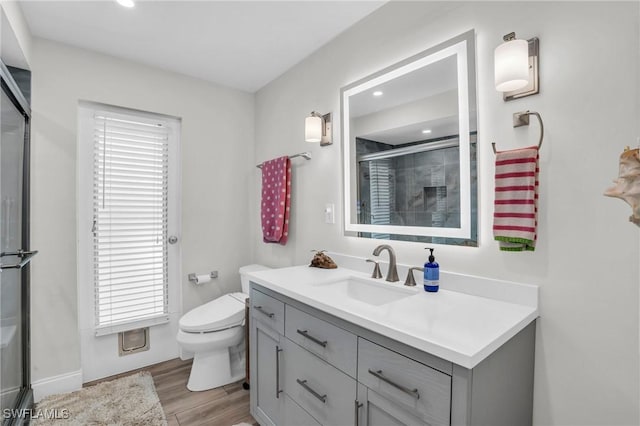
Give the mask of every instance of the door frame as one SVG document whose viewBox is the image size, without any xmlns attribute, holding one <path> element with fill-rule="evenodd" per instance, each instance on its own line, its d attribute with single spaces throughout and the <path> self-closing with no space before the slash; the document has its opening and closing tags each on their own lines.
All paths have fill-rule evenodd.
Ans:
<svg viewBox="0 0 640 426">
<path fill-rule="evenodd" d="M 169 157 L 169 222 L 168 235 L 178 236 L 178 243 L 168 245 L 169 267 L 169 322 L 160 324 L 149 326 L 150 350 L 123 356 L 118 355 L 118 333 L 95 336 L 94 294 L 91 258 L 93 236 L 91 231 L 93 215 L 92 208 L 93 144 L 82 143 L 87 130 L 82 127 L 83 114 L 87 114 L 96 109 L 121 113 L 128 111 L 143 116 L 164 116 L 158 114 L 81 100 L 78 104 L 77 155 L 76 163 L 77 215 L 77 277 L 78 325 L 82 378 L 84 383 L 179 357 L 179 348 L 176 338 L 181 307 L 182 280 L 181 261 L 181 158 L 180 137 L 181 119 L 165 115 L 166 119 L 175 120 L 176 125 L 172 132 L 172 139 L 175 143 L 169 145 L 170 152 Z"/>
<path fill-rule="evenodd" d="M 22 221 L 21 226 L 22 250 L 30 251 L 30 132 L 31 110 L 28 102 L 3 61 L 0 59 L 0 82 L 1 90 L 6 94 L 25 120 L 25 131 L 23 145 L 22 208 Z M 33 392 L 31 386 L 30 324 L 30 264 L 21 269 L 21 305 L 22 387 L 18 395 L 15 408 L 22 415 L 5 420 L 4 424 L 21 425 L 25 423 L 27 414 L 33 406 Z"/>
</svg>

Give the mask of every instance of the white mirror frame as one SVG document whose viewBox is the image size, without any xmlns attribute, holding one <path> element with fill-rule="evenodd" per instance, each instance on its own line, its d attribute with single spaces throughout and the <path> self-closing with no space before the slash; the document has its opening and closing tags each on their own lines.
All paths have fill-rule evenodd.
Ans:
<svg viewBox="0 0 640 426">
<path fill-rule="evenodd" d="M 344 232 L 386 233 L 392 234 L 469 239 L 471 235 L 471 180 L 470 161 L 461 161 L 470 158 L 470 130 L 469 91 L 470 82 L 475 88 L 475 72 L 470 75 L 468 57 L 472 58 L 471 69 L 475 71 L 473 60 L 475 54 L 474 31 L 472 30 L 414 56 L 343 88 L 341 92 L 343 160 L 344 206 Z M 430 227 L 362 224 L 352 222 L 352 194 L 356 191 L 353 187 L 352 164 L 355 160 L 355 152 L 352 152 L 349 128 L 349 97 L 369 89 L 373 87 L 421 68 L 450 56 L 456 56 L 458 88 L 458 105 L 460 172 L 460 199 L 461 217 L 461 228 Z"/>
</svg>

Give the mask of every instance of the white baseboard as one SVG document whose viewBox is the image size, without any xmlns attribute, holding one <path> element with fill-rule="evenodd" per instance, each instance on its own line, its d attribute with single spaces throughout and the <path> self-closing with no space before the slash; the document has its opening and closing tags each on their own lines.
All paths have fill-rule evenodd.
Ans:
<svg viewBox="0 0 640 426">
<path fill-rule="evenodd" d="M 79 370 L 71 372 L 35 381 L 32 384 L 35 403 L 50 395 L 75 391 L 82 388 L 82 370 Z"/>
</svg>

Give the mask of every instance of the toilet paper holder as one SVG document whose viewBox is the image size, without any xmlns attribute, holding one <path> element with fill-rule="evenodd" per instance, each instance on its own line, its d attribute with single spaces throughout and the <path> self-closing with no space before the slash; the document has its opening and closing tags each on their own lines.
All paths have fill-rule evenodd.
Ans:
<svg viewBox="0 0 640 426">
<path fill-rule="evenodd" d="M 189 273 L 188 276 L 188 280 L 193 283 L 196 284 L 198 283 L 197 276 L 197 274 L 195 273 Z M 213 279 L 218 278 L 218 271 L 213 271 L 208 275 Z"/>
</svg>

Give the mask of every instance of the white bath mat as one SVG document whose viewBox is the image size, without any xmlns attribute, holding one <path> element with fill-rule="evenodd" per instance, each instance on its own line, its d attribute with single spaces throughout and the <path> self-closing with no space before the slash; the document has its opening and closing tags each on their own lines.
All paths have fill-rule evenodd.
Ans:
<svg viewBox="0 0 640 426">
<path fill-rule="evenodd" d="M 30 424 L 34 426 L 51 425 L 59 426 L 112 425 L 167 426 L 165 415 L 157 395 L 152 377 L 147 371 L 135 374 L 107 382 L 103 382 L 74 392 L 49 396 L 37 403 L 33 412 L 35 417 Z M 51 418 L 54 414 L 55 419 Z"/>
</svg>

